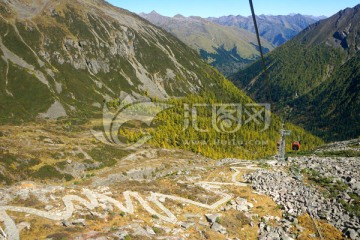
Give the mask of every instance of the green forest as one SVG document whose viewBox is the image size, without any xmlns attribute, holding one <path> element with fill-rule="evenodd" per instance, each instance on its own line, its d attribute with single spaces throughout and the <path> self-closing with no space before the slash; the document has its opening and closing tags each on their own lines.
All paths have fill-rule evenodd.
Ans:
<svg viewBox="0 0 360 240">
<path fill-rule="evenodd" d="M 270 84 L 271 99 L 279 104 L 277 107 L 279 108 L 296 97 L 296 95 L 301 96 L 312 90 L 324 81 L 340 66 L 344 60 L 345 56 L 340 50 L 322 45 L 308 46 L 300 42 L 292 41 L 276 49 L 265 57 L 266 64 L 268 68 Z M 262 65 L 260 60 L 244 70 L 231 77 L 234 83 L 241 88 L 247 89 L 248 93 L 258 101 L 262 101 L 268 90 Z"/>
<path fill-rule="evenodd" d="M 186 117 L 185 112 L 188 111 L 185 106 L 191 106 L 195 104 L 206 104 L 210 105 L 218 103 L 225 104 L 239 103 L 244 106 L 254 103 L 228 80 L 223 79 L 218 82 L 219 87 L 217 92 L 209 91 L 205 91 L 196 95 L 191 95 L 181 98 L 175 98 L 165 101 L 160 101 L 156 99 L 151 99 L 155 102 L 160 102 L 172 105 L 173 107 L 158 114 L 150 127 L 145 124 L 141 124 L 138 122 L 131 122 L 120 128 L 119 133 L 121 137 L 125 138 L 128 143 L 133 143 L 137 141 L 145 135 L 151 135 L 152 139 L 148 143 L 153 146 L 164 148 L 178 148 L 188 150 L 216 159 L 227 157 L 231 157 L 245 159 L 255 159 L 273 156 L 277 151 L 276 145 L 280 138 L 279 131 L 282 125 L 281 119 L 274 115 L 271 115 L 271 123 L 269 128 L 263 131 L 264 125 L 258 122 L 252 121 L 241 125 L 240 130 L 233 133 L 218 132 L 213 126 L 212 121 L 213 117 L 211 108 L 204 107 L 198 109 L 197 113 L 196 124 L 202 131 L 198 131 L 191 123 L 185 128 Z M 324 143 L 322 140 L 299 127 L 286 123 L 285 128 L 291 130 L 292 134 L 287 139 L 288 143 L 294 141 L 301 140 L 303 144 L 302 150 L 309 150 Z M 246 117 L 243 113 L 241 122 L 246 123 Z M 291 151 L 291 144 L 287 144 L 287 150 Z"/>
<path fill-rule="evenodd" d="M 343 50 L 321 44 L 309 46 L 299 41 L 293 40 L 281 46 L 265 57 L 266 64 L 268 68 L 268 78 L 267 82 L 260 60 L 246 69 L 231 77 L 233 82 L 240 88 L 245 90 L 256 102 L 263 102 L 270 94 L 274 107 L 274 112 L 285 119 L 305 129 L 327 141 L 345 140 L 360 137 L 359 122 L 359 113 L 358 108 L 360 99 L 359 94 L 360 90 L 359 79 L 359 54 L 347 58 Z"/>
</svg>

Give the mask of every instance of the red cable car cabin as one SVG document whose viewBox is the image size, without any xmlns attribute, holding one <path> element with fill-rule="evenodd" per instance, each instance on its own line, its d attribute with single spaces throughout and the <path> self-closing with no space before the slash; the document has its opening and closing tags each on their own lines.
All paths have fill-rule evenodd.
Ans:
<svg viewBox="0 0 360 240">
<path fill-rule="evenodd" d="M 300 142 L 296 141 L 297 142 L 293 142 L 292 145 L 292 150 L 297 151 L 299 150 L 301 145 Z"/>
</svg>

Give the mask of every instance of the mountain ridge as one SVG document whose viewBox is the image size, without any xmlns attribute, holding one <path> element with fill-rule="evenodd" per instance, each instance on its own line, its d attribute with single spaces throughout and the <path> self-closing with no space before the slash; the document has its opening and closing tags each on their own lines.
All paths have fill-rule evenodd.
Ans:
<svg viewBox="0 0 360 240">
<path fill-rule="evenodd" d="M 257 59 L 259 55 L 257 44 L 256 35 L 246 30 L 233 27 L 222 26 L 211 22 L 203 18 L 194 16 L 190 17 L 185 17 L 179 14 L 178 14 L 173 17 L 162 16 L 154 11 L 146 15 L 143 13 L 139 15 L 155 25 L 171 33 L 189 46 L 199 52 L 200 56 L 225 75 L 229 75 L 236 72 L 240 68 Z M 272 50 L 273 46 L 262 39 L 263 43 L 264 51 L 268 52 Z"/>
<path fill-rule="evenodd" d="M 274 45 L 279 46 L 289 40 L 302 30 L 311 24 L 317 22 L 319 19 L 319 17 L 307 16 L 299 14 L 291 15 L 266 15 L 262 14 L 257 16 L 258 25 L 261 36 Z M 233 26 L 255 32 L 252 17 L 250 16 L 245 17 L 240 15 L 231 15 L 215 18 L 206 18 L 209 20 L 225 26 Z"/>
<path fill-rule="evenodd" d="M 191 47 L 199 52 L 201 57 L 225 75 L 227 76 L 231 75 L 255 61 L 259 56 L 259 52 L 258 45 L 251 17 L 233 16 L 214 18 L 203 18 L 196 16 L 186 17 L 180 14 L 170 17 L 164 16 L 154 11 L 147 13 L 140 13 L 140 16 L 148 20 L 155 25 L 160 27 L 169 32 Z M 294 15 L 280 15 L 276 16 L 264 15 L 259 15 L 258 17 L 262 38 L 263 52 L 267 53 L 271 51 L 277 46 L 287 41 L 297 34 L 311 23 L 316 22 L 318 18 L 313 18 L 296 14 Z M 223 20 L 229 18 L 235 19 L 234 22 L 227 22 Z"/>
</svg>

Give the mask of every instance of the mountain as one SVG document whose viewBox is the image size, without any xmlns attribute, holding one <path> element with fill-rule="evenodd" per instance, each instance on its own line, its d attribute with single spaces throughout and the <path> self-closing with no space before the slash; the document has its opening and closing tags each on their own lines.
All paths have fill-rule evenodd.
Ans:
<svg viewBox="0 0 360 240">
<path fill-rule="evenodd" d="M 189 150 L 211 157 L 240 156 L 246 158 L 255 158 L 275 153 L 281 125 L 280 119 L 273 115 L 270 119 L 253 122 L 251 118 L 241 126 L 231 113 L 231 104 L 235 103 L 247 110 L 248 115 L 263 108 L 263 114 L 268 113 L 265 106 L 258 106 L 247 96 L 216 70 L 202 60 L 196 52 L 172 35 L 134 14 L 110 5 L 102 0 L 68 0 L 59 2 L 54 0 L 43 0 L 33 3 L 27 0 L 13 0 L 0 3 L 1 14 L 0 23 L 0 82 L 0 124 L 41 124 L 46 119 L 54 120 L 67 131 L 75 125 L 95 121 L 95 130 L 86 126 L 81 126 L 97 136 L 99 140 L 108 144 L 112 136 L 103 135 L 109 131 L 105 123 L 100 120 L 106 119 L 134 101 L 164 103 L 174 107 L 158 115 L 158 119 L 152 119 L 150 124 L 147 117 L 136 117 L 128 126 L 123 124 L 115 131 L 123 141 L 136 143 L 147 132 L 154 137 L 148 143 L 163 148 L 177 148 Z M 294 132 L 294 139 L 301 135 L 308 139 L 308 149 L 322 141 L 300 128 L 290 125 Z M 190 105 L 194 108 L 191 112 L 198 111 L 192 126 L 188 128 L 184 126 Z M 111 117 L 114 122 L 117 118 L 128 119 L 135 110 L 131 109 Z M 218 128 L 225 129 L 237 126 L 241 128 L 231 134 L 223 134 Z M 221 145 L 216 141 L 235 141 L 241 142 L 235 148 L 232 144 Z M 266 142 L 268 147 L 246 143 L 255 140 Z M 211 103 L 218 107 L 219 116 L 212 112 Z M 159 112 L 157 109 L 138 107 L 151 113 Z M 208 131 L 204 132 L 196 128 L 196 121 Z M 220 127 L 214 124 L 213 117 L 219 117 Z M 208 144 L 200 145 L 195 143 L 207 140 Z M 237 120 L 241 111 L 237 110 L 237 115 Z M 218 103 L 228 104 L 222 107 Z M 187 143 L 193 140 L 195 144 Z M 261 131 L 264 127 L 268 131 Z"/>
<path fill-rule="evenodd" d="M 234 27 L 223 26 L 199 17 L 185 17 L 179 14 L 172 17 L 165 17 L 154 11 L 148 14 L 143 13 L 139 15 L 155 25 L 160 27 L 177 37 L 186 44 L 200 53 L 201 57 L 225 75 L 230 75 L 236 72 L 240 69 L 253 62 L 259 57 L 259 54 L 256 35 L 252 32 Z M 270 52 L 274 47 L 264 39 L 262 39 L 264 52 Z"/>
<path fill-rule="evenodd" d="M 287 116 L 293 121 L 299 123 L 309 130 L 315 132 L 321 136 L 325 136 L 329 140 L 357 137 L 360 135 L 358 122 L 359 96 L 358 73 L 359 59 L 358 54 L 360 48 L 359 44 L 360 28 L 358 23 L 360 19 L 360 4 L 352 8 L 348 8 L 339 12 L 330 18 L 320 21 L 308 27 L 291 40 L 278 48 L 266 56 L 265 60 L 268 66 L 270 85 L 266 83 L 261 63 L 257 62 L 231 77 L 237 86 L 245 90 L 257 101 L 267 101 L 268 92 L 270 92 L 271 98 L 274 102 L 277 111 Z M 349 129 L 343 132 L 345 126 Z M 329 99 L 328 96 L 335 96 Z"/>
<path fill-rule="evenodd" d="M 29 1 L 25 0 L 0 1 L 0 75 L 0 118 L 2 122 L 30 120 L 38 117 L 55 119 L 60 117 L 91 114 L 102 107 L 103 102 L 129 94 L 133 96 L 148 96 L 162 99 L 172 96 L 184 96 L 190 93 L 196 93 L 213 85 L 212 77 L 207 77 L 213 70 L 202 61 L 195 52 L 170 34 L 154 26 L 131 12 L 115 7 L 101 0 L 77 1 L 66 0 L 61 2 L 50 0 Z"/>
<path fill-rule="evenodd" d="M 325 17 L 320 17 L 306 16 L 299 14 L 292 14 L 290 15 L 279 15 L 275 16 L 269 15 L 261 15 L 257 16 L 257 21 L 259 29 L 260 35 L 275 46 L 279 46 L 292 38 L 305 28 L 321 19 Z M 239 28 L 248 30 L 252 32 L 255 32 L 252 16 L 245 17 L 240 15 L 236 16 L 231 15 L 217 18 L 212 17 L 207 19 L 213 22 L 226 26 L 234 26 Z"/>
<path fill-rule="evenodd" d="M 68 0 L 59 2 L 54 0 L 41 0 L 33 3 L 27 0 L 15 0 L 0 2 L 0 57 L 0 71 L 2 75 L 0 84 L 0 120 L 2 124 L 16 124 L 46 119 L 65 121 L 64 126 L 72 125 L 67 119 L 74 119 L 81 122 L 108 116 L 101 116 L 104 105 L 117 111 L 121 103 L 146 100 L 161 101 L 177 106 L 176 110 L 171 110 L 161 115 L 165 127 L 156 132 L 153 144 L 162 147 L 184 148 L 203 153 L 209 156 L 239 155 L 239 149 L 231 146 L 223 147 L 213 142 L 205 147 L 186 145 L 183 140 L 188 140 L 189 133 L 182 130 L 179 119 L 184 118 L 185 110 L 184 104 L 225 103 L 254 104 L 254 102 L 217 71 L 202 60 L 196 52 L 172 35 L 130 12 L 113 6 L 101 0 Z M 278 137 L 279 120 L 274 116 L 268 133 L 258 133 L 260 127 L 249 123 L 235 137 L 242 137 L 242 141 L 249 141 L 256 136 L 264 140 L 268 139 L 270 147 L 261 151 L 252 151 L 261 146 L 251 146 L 251 151 L 243 151 L 244 155 L 249 158 L 271 153 L 275 150 L 275 141 Z M 200 121 L 209 128 L 208 134 L 192 129 L 191 135 L 199 140 L 214 138 L 220 134 L 212 127 L 210 110 L 203 110 L 204 115 Z M 135 132 L 123 133 L 133 140 L 142 136 L 137 126 Z M 309 135 L 309 144 L 322 141 Z M 304 130 L 294 127 L 300 135 L 308 135 Z M 146 130 L 154 131 L 153 126 Z"/>
</svg>

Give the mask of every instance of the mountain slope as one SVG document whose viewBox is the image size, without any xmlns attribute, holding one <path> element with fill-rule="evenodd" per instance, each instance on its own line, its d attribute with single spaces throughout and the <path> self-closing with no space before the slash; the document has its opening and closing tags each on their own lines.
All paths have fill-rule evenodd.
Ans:
<svg viewBox="0 0 360 240">
<path fill-rule="evenodd" d="M 255 34 L 243 29 L 239 29 L 235 27 L 222 26 L 199 17 L 185 17 L 181 15 L 177 15 L 173 17 L 166 17 L 154 12 L 147 14 L 140 14 L 140 16 L 146 19 L 155 25 L 160 27 L 169 32 L 177 37 L 189 46 L 198 51 L 205 60 L 224 74 L 227 75 L 233 74 L 246 65 L 254 61 L 259 57 L 259 53 Z M 274 47 L 264 39 L 262 39 L 263 43 L 264 52 L 270 52 Z"/>
<path fill-rule="evenodd" d="M 252 97 L 258 101 L 266 101 L 267 92 L 271 92 L 271 98 L 276 104 L 277 110 L 283 114 L 288 112 L 287 105 L 299 97 L 305 96 L 319 87 L 323 88 L 330 87 L 332 82 L 336 81 L 340 92 L 345 89 L 341 89 L 346 86 L 345 82 L 351 82 L 353 78 L 349 75 L 350 79 L 340 78 L 345 84 L 340 84 L 337 79 L 342 75 L 342 65 L 353 58 L 354 59 L 349 66 L 344 66 L 344 70 L 351 66 L 355 67 L 359 57 L 354 58 L 359 49 L 359 44 L 360 28 L 358 23 L 360 20 L 359 6 L 341 11 L 328 19 L 319 22 L 310 26 L 303 31 L 292 40 L 281 46 L 266 56 L 266 61 L 269 71 L 270 86 L 267 88 L 261 63 L 257 62 L 248 68 L 238 73 L 232 77 L 233 81 L 241 88 L 246 90 Z M 314 130 L 317 121 L 322 122 L 318 115 L 315 116 L 316 121 L 304 121 L 302 124 L 308 128 Z M 349 101 L 351 95 L 342 94 L 341 99 L 331 100 L 335 104 Z M 339 122 L 329 122 L 330 125 L 345 124 L 345 117 L 342 123 L 341 116 L 338 118 Z M 343 137 L 356 137 L 360 133 L 354 132 L 349 136 L 345 133 Z M 319 109 L 318 104 L 314 102 L 312 106 L 315 112 Z M 332 135 L 340 138 L 341 132 L 340 130 Z M 302 111 L 301 106 L 297 106 L 301 109 L 292 109 L 293 111 L 298 112 Z M 355 113 L 352 107 L 350 115 Z"/>
<path fill-rule="evenodd" d="M 279 16 L 261 15 L 257 16 L 257 20 L 259 28 L 260 35 L 275 46 L 279 46 L 287 41 L 291 39 L 296 35 L 302 30 L 308 26 L 318 21 L 320 17 L 305 16 L 298 14 L 293 15 L 277 15 Z M 207 18 L 211 21 L 225 26 L 234 26 L 239 28 L 248 30 L 252 32 L 255 32 L 253 21 L 251 16 L 247 17 L 230 15 L 217 18 Z"/>
<path fill-rule="evenodd" d="M 126 93 L 133 95 L 146 95 L 159 98 L 165 98 L 169 96 L 181 96 L 197 92 L 205 86 L 211 86 L 212 79 L 205 79 L 211 69 L 198 58 L 197 53 L 186 46 L 171 35 L 129 12 L 112 6 L 103 1 L 58 1 L 44 0 L 34 2 L 22 0 L 0 2 L 0 67 L 1 71 L 0 96 L 1 105 L 0 110 L 1 119 L 5 121 L 19 121 L 23 119 L 31 119 L 41 116 L 53 118 L 81 113 L 86 114 L 100 108 L 103 101 L 118 98 Z"/>
<path fill-rule="evenodd" d="M 312 123 L 310 126 L 316 135 L 321 135 L 328 139 L 346 139 L 360 136 L 360 115 L 359 111 L 360 103 L 360 52 L 359 52 L 352 58 L 343 65 L 331 76 L 329 80 L 325 82 L 307 94 L 297 99 L 291 103 L 291 107 L 298 110 L 293 112 L 291 118 L 296 123 L 308 127 L 303 123 Z"/>
</svg>

